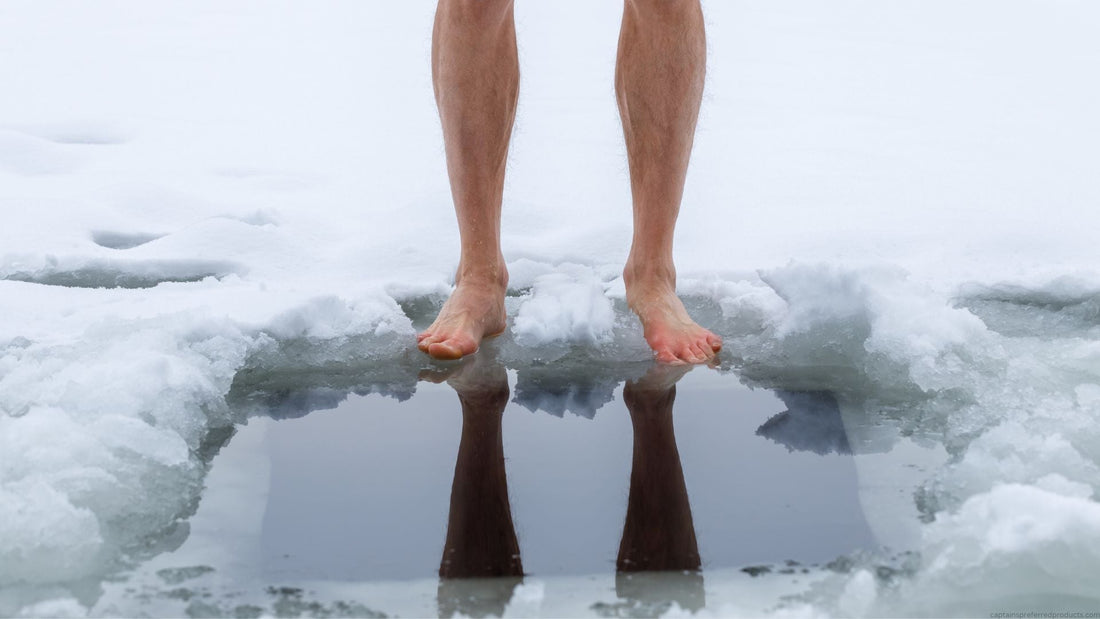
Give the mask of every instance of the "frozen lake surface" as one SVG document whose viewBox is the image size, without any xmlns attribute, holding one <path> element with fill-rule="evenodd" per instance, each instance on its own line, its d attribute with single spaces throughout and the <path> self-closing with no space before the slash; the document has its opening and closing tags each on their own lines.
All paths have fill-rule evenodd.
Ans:
<svg viewBox="0 0 1100 619">
<path fill-rule="evenodd" d="M 700 615 L 864 616 L 1096 611 L 1100 598 L 1100 279 L 1095 253 L 1100 227 L 1100 82 L 1084 78 L 1100 66 L 1100 4 L 1035 0 L 955 0 L 707 2 L 708 80 L 676 239 L 678 289 L 693 316 L 726 340 L 720 367 L 695 370 L 678 383 L 671 433 L 635 429 L 624 390 L 647 373 L 651 356 L 625 303 L 621 271 L 631 239 L 629 185 L 612 86 L 620 4 L 571 0 L 516 3 L 522 82 L 506 186 L 502 243 L 510 274 L 507 331 L 478 357 L 508 379 L 498 460 L 466 460 L 466 467 L 507 474 L 507 503 L 498 483 L 464 488 L 498 497 L 493 540 L 512 523 L 524 581 L 469 589 L 437 576 L 463 502 L 452 500 L 464 433 L 455 376 L 425 360 L 412 343 L 452 288 L 458 244 L 428 68 L 433 2 L 260 3 L 244 0 L 70 2 L 11 0 L 0 5 L 0 262 L 0 616 L 71 616 L 131 614 L 431 615 L 470 595 L 511 616 L 670 614 L 700 606 Z M 616 575 L 621 539 L 648 511 L 630 500 L 638 434 L 658 452 L 674 443 L 684 487 L 652 479 L 682 526 L 688 505 L 702 571 L 677 578 Z"/>
</svg>

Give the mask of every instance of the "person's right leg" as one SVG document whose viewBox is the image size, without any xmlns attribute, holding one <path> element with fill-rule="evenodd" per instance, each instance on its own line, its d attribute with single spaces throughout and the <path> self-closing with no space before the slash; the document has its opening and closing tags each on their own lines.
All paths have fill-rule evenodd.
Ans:
<svg viewBox="0 0 1100 619">
<path fill-rule="evenodd" d="M 448 173 L 461 237 L 461 251 L 455 289 L 433 324 L 418 336 L 418 348 L 436 358 L 455 359 L 475 352 L 484 337 L 500 333 L 506 326 L 504 298 L 508 277 L 500 246 L 500 217 L 506 160 L 518 95 L 519 74 L 512 0 L 439 0 L 433 33 L 432 60 L 433 83 L 443 129 Z"/>
</svg>

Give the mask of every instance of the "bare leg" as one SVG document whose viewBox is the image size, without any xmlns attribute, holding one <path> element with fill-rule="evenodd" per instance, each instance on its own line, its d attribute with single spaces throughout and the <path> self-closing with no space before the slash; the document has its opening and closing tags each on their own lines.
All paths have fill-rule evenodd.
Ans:
<svg viewBox="0 0 1100 619">
<path fill-rule="evenodd" d="M 647 342 L 654 350 L 658 360 L 671 363 L 700 363 L 712 357 L 721 347 L 721 338 L 694 323 L 675 294 L 675 269 L 672 256 L 673 234 L 685 183 L 704 82 L 706 49 L 703 19 L 699 0 L 625 0 L 615 81 L 619 107 L 626 141 L 633 199 L 634 232 L 631 250 L 624 272 L 628 304 L 642 321 Z"/>
<path fill-rule="evenodd" d="M 484 337 L 500 333 L 506 326 L 504 299 L 508 276 L 500 247 L 500 218 L 506 159 L 517 101 L 519 77 L 512 0 L 439 0 L 433 33 L 432 68 L 435 93 L 443 129 L 448 172 L 461 238 L 461 253 L 455 289 L 434 323 L 418 337 L 418 348 L 436 358 L 453 359 L 474 353 Z"/>
</svg>

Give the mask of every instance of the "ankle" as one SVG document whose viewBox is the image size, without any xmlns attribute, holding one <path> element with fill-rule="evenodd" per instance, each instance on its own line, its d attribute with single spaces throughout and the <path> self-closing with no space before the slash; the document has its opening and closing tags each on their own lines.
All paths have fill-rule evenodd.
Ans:
<svg viewBox="0 0 1100 619">
<path fill-rule="evenodd" d="M 666 285 L 675 288 L 676 278 L 676 270 L 672 260 L 640 260 L 630 257 L 627 262 L 623 272 L 624 282 L 628 289 L 637 286 Z"/>
<path fill-rule="evenodd" d="M 502 257 L 496 260 L 486 261 L 461 261 L 457 270 L 455 278 L 456 285 L 461 282 L 485 286 L 498 287 L 504 290 L 507 286 L 509 277 L 505 263 Z"/>
</svg>

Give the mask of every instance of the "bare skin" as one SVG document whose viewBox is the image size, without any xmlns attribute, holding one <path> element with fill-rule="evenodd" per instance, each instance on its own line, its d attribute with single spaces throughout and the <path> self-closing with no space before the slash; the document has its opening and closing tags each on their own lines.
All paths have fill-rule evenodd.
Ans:
<svg viewBox="0 0 1100 619">
<path fill-rule="evenodd" d="M 659 361 L 670 363 L 700 363 L 709 360 L 721 347 L 721 338 L 693 322 L 675 292 L 675 268 L 672 254 L 674 229 L 684 189 L 704 83 L 706 50 L 703 17 L 698 0 L 676 1 L 648 0 L 627 0 L 620 35 L 615 85 L 627 148 L 633 200 L 634 231 L 631 249 L 624 272 L 628 305 L 640 317 L 646 339 Z"/>
<path fill-rule="evenodd" d="M 505 270 L 503 280 L 485 280 L 480 278 L 456 276 L 456 288 L 431 326 L 418 335 L 418 348 L 436 359 L 449 360 L 458 359 L 477 351 L 483 338 L 501 334 L 506 326 L 504 300 L 507 277 Z"/>
<path fill-rule="evenodd" d="M 643 324 L 645 338 L 659 361 L 676 364 L 707 362 L 721 347 L 721 339 L 692 320 L 675 292 L 675 269 L 672 256 L 673 234 L 683 192 L 702 93 L 705 70 L 705 32 L 699 0 L 624 0 L 624 14 L 619 42 L 615 85 L 627 148 L 633 203 L 634 235 L 624 274 L 628 304 Z M 515 113 L 519 78 L 512 0 L 439 0 L 433 34 L 433 82 L 443 130 L 448 171 L 461 237 L 461 255 L 455 290 L 434 323 L 417 337 L 419 349 L 438 359 L 455 359 L 475 352 L 483 338 L 502 332 L 506 325 L 503 300 L 508 277 L 500 247 L 500 218 L 506 158 Z"/>
<path fill-rule="evenodd" d="M 418 336 L 419 349 L 438 359 L 456 359 L 475 352 L 483 338 L 501 333 L 507 327 L 504 303 L 508 274 L 500 247 L 501 208 L 506 160 L 518 95 L 519 75 L 512 2 L 499 0 L 439 0 L 433 32 L 432 63 L 433 83 L 443 131 L 448 172 L 460 233 L 461 255 L 455 289 L 432 325 Z"/>
</svg>

